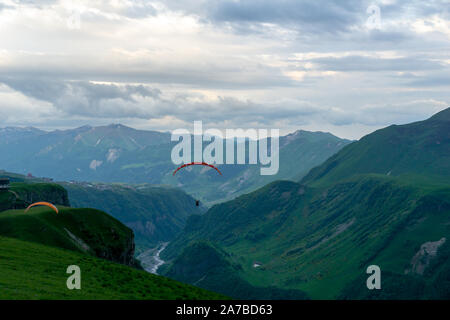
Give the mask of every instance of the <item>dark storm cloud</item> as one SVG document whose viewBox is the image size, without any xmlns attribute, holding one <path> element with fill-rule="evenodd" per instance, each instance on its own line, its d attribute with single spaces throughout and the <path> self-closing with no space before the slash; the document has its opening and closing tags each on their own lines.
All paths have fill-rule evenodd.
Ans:
<svg viewBox="0 0 450 320">
<path fill-rule="evenodd" d="M 241 100 L 231 97 L 220 97 L 214 101 L 209 101 L 200 95 L 177 95 L 171 98 L 163 97 L 163 93 L 158 89 L 142 85 L 128 85 L 100 84 L 82 81 L 63 81 L 44 79 L 0 79 L 0 82 L 4 83 L 13 89 L 22 93 L 27 96 L 51 103 L 57 110 L 71 116 L 80 116 L 96 118 L 121 118 L 152 119 L 170 116 L 187 121 L 202 120 L 213 123 L 219 123 L 225 119 L 232 121 L 235 126 L 251 122 L 265 124 L 280 120 L 291 120 L 296 119 L 297 123 L 304 123 L 305 119 L 318 113 L 318 109 L 314 106 L 307 102 L 290 100 L 274 104 L 261 104 L 246 100 Z"/>
<path fill-rule="evenodd" d="M 98 101 L 102 99 L 113 99 L 118 98 L 129 101 L 134 101 L 132 95 L 137 94 L 144 97 L 155 97 L 159 96 L 160 92 L 158 89 L 150 89 L 141 85 L 131 86 L 133 85 L 128 85 L 121 87 L 109 84 L 99 84 L 82 81 L 61 81 L 49 79 L 23 78 L 0 78 L 0 82 L 2 82 L 14 89 L 21 92 L 26 95 L 37 99 L 50 102 L 54 102 L 55 98 L 59 96 L 68 90 L 79 91 L 91 101 Z"/>
<path fill-rule="evenodd" d="M 111 112 L 110 108 L 104 105 L 104 101 L 120 101 L 123 103 L 136 103 L 136 97 L 150 98 L 158 100 L 161 93 L 159 89 L 150 88 L 142 85 L 129 85 L 119 86 L 112 84 L 100 84 L 83 81 L 61 81 L 48 79 L 24 78 L 8 78 L 4 79 L 0 78 L 0 82 L 4 83 L 13 89 L 22 93 L 27 96 L 40 100 L 50 102 L 58 109 L 65 112 L 73 114 L 92 115 L 101 115 L 101 111 Z M 127 105 L 118 108 L 116 103 L 115 107 L 119 110 L 118 114 L 127 109 Z"/>
</svg>

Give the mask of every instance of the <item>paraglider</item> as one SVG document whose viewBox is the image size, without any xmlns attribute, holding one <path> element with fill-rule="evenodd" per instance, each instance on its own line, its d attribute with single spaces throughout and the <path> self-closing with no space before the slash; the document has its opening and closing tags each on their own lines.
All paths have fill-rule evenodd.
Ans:
<svg viewBox="0 0 450 320">
<path fill-rule="evenodd" d="M 30 205 L 26 208 L 25 212 L 28 212 L 30 208 L 34 207 L 35 206 L 46 206 L 52 209 L 58 214 L 59 212 L 58 208 L 52 204 L 48 202 L 37 202 Z"/>
<path fill-rule="evenodd" d="M 194 165 L 201 165 L 210 167 L 214 169 L 221 175 L 223 175 L 222 174 L 218 168 L 217 168 L 213 165 L 209 164 L 205 162 L 193 162 L 185 164 L 184 164 L 179 167 L 173 172 L 173 176 L 181 169 L 185 167 L 186 167 Z"/>
</svg>

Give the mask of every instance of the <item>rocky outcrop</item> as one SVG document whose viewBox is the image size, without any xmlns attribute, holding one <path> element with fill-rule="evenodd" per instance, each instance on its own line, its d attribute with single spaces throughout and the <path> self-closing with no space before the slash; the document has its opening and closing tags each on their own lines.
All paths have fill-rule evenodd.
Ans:
<svg viewBox="0 0 450 320">
<path fill-rule="evenodd" d="M 432 260 L 437 256 L 438 250 L 446 241 L 445 236 L 438 241 L 433 241 L 427 242 L 421 245 L 420 249 L 411 260 L 411 268 L 406 270 L 405 274 L 413 273 L 417 274 L 422 275 L 424 274 L 425 270 L 430 264 L 431 260 Z"/>
<path fill-rule="evenodd" d="M 116 262 L 122 264 L 131 266 L 141 268 L 139 261 L 134 258 L 135 252 L 135 248 L 134 235 L 132 232 L 131 235 L 122 241 L 120 246 L 113 247 L 111 246 L 107 246 L 100 250 L 96 250 L 95 255 L 101 258 Z M 114 233 L 114 229 L 110 230 Z"/>
</svg>

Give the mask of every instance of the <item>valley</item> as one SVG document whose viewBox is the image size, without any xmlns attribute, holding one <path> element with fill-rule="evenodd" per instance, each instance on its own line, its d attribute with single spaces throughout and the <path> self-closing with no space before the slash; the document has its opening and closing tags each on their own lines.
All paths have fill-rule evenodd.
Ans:
<svg viewBox="0 0 450 320">
<path fill-rule="evenodd" d="M 0 213 L 0 299 L 92 300 L 111 299 L 157 299 L 227 299 L 227 297 L 151 274 L 143 270 L 141 264 L 135 257 L 135 245 L 133 231 L 118 220 L 100 210 L 87 208 L 69 208 L 68 192 L 59 185 L 46 183 L 13 182 L 9 191 L 0 191 L 0 204 L 3 209 Z M 82 290 L 69 290 L 66 286 L 67 275 L 66 270 L 69 265 L 75 265 L 80 268 L 82 276 Z M 46 207 L 37 207 L 25 212 L 24 208 L 35 199 L 53 201 L 59 209 L 58 213 Z M 9 175 L 14 180 L 19 181 L 25 179 L 19 175 Z"/>
</svg>

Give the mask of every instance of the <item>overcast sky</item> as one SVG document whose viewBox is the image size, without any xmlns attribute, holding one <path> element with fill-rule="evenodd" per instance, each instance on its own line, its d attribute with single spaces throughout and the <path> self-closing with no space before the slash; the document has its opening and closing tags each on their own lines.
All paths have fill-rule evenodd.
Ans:
<svg viewBox="0 0 450 320">
<path fill-rule="evenodd" d="M 422 120 L 450 105 L 450 0 L 419 0 L 405 1 L 387 0 L 369 1 L 229 0 L 105 1 L 0 0 L 0 126 L 32 126 L 48 129 L 119 123 L 142 129 L 167 130 L 192 127 L 194 120 L 202 120 L 205 127 L 232 128 L 279 128 L 283 134 L 299 129 L 331 132 L 341 137 L 355 139 L 384 126 Z"/>
</svg>

